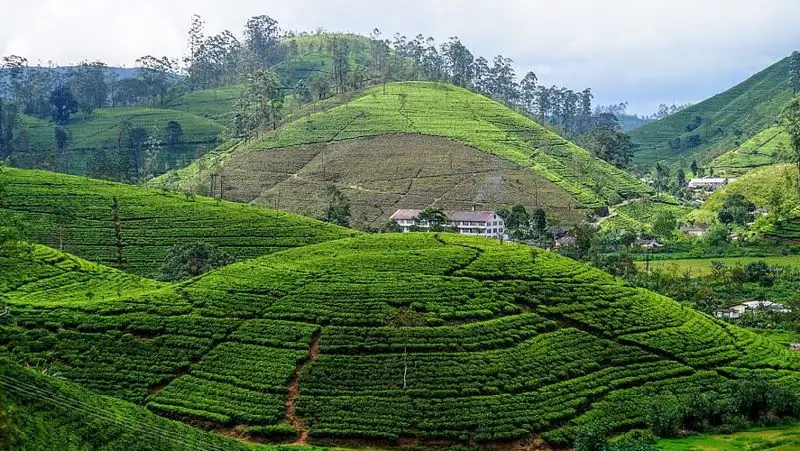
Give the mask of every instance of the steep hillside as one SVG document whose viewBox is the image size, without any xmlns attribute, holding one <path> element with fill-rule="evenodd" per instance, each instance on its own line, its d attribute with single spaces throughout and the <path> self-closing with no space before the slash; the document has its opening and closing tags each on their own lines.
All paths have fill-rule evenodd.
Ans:
<svg viewBox="0 0 800 451">
<path fill-rule="evenodd" d="M 70 136 L 67 152 L 55 152 L 55 124 L 51 121 L 47 121 L 26 116 L 22 118 L 20 130 L 26 130 L 29 137 L 30 152 L 15 153 L 12 159 L 14 164 L 21 167 L 47 167 L 47 149 L 51 152 L 54 164 L 60 172 L 84 175 L 88 173 L 93 160 L 97 159 L 100 149 L 111 155 L 118 149 L 120 139 L 127 145 L 127 135 L 119 136 L 122 122 L 129 121 L 131 128 L 141 127 L 160 142 L 160 150 L 156 156 L 155 167 L 156 175 L 178 167 L 183 167 L 207 151 L 216 147 L 225 128 L 215 121 L 188 112 L 166 109 L 132 107 L 96 109 L 87 119 L 77 115 L 65 126 Z M 166 146 L 167 138 L 166 126 L 171 120 L 180 124 L 182 131 L 180 142 L 171 147 Z M 199 102 L 194 102 L 195 110 L 200 110 Z"/>
<path fill-rule="evenodd" d="M 5 205 L 0 206 L 0 214 L 17 213 L 26 224 L 23 232 L 31 240 L 69 251 L 89 260 L 112 265 L 127 272 L 142 275 L 155 275 L 172 245 L 199 242 L 215 244 L 238 259 L 249 258 L 288 248 L 351 236 L 357 232 L 292 214 L 251 206 L 142 188 L 134 186 L 39 171 L 6 168 L 0 176 L 7 184 Z"/>
<path fill-rule="evenodd" d="M 714 193 L 703 206 L 702 210 L 715 213 L 720 210 L 726 197 L 732 194 L 740 194 L 757 206 L 767 209 L 769 214 L 765 218 L 761 218 L 756 224 L 766 235 L 778 238 L 800 240 L 800 199 L 797 190 L 797 170 L 794 165 L 786 164 L 780 164 L 753 171 L 728 184 L 725 188 Z"/>
<path fill-rule="evenodd" d="M 681 158 L 709 161 L 724 151 L 738 147 L 740 143 L 764 129 L 774 125 L 781 111 L 793 94 L 789 84 L 789 59 L 785 58 L 743 82 L 724 92 L 658 121 L 645 125 L 630 132 L 633 142 L 639 146 L 633 163 L 643 166 L 650 166 L 659 161 L 675 162 Z"/>
<path fill-rule="evenodd" d="M 713 169 L 715 174 L 725 174 L 731 176 L 738 176 L 750 170 L 777 163 L 783 158 L 786 151 L 790 149 L 789 136 L 782 127 L 774 126 L 763 130 L 749 139 L 740 146 L 721 155 L 707 165 Z"/>
<path fill-rule="evenodd" d="M 22 367 L 0 358 L 0 432 L 0 448 L 20 450 L 80 450 L 101 449 L 110 451 L 195 450 L 272 450 L 281 448 L 246 444 L 231 438 L 222 437 L 179 422 L 160 417 L 142 407 L 111 397 L 98 395 L 75 384 L 44 375 L 34 370 Z"/>
<path fill-rule="evenodd" d="M 226 431 L 284 441 L 369 440 L 369 444 L 424 444 L 437 439 L 475 447 L 488 442 L 513 442 L 541 434 L 555 444 L 568 440 L 578 427 L 599 421 L 613 431 L 640 426 L 661 394 L 685 401 L 698 392 L 724 397 L 750 371 L 794 391 L 800 391 L 800 357 L 776 343 L 711 318 L 654 293 L 632 287 L 596 269 L 535 248 L 457 235 L 392 234 L 357 237 L 291 250 L 232 265 L 179 285 L 93 305 L 44 306 L 14 302 L 0 325 L 0 352 L 41 366 L 85 387 L 147 406 L 152 411 Z"/>
<path fill-rule="evenodd" d="M 223 181 L 223 195 L 227 198 L 267 205 L 276 205 L 309 214 L 323 210 L 326 185 L 333 184 L 354 200 L 355 217 L 368 222 L 383 222 L 396 208 L 422 206 L 434 203 L 445 208 L 468 208 L 471 204 L 490 209 L 509 201 L 547 206 L 568 218 L 575 209 L 596 208 L 647 192 L 648 188 L 630 175 L 592 156 L 586 151 L 548 131 L 530 120 L 487 98 L 450 85 L 420 82 L 405 82 L 372 88 L 353 100 L 327 111 L 306 116 L 262 137 L 240 145 L 227 152 L 216 152 L 187 168 L 157 179 L 153 185 L 200 190 L 207 186 L 212 174 L 219 174 Z"/>
</svg>

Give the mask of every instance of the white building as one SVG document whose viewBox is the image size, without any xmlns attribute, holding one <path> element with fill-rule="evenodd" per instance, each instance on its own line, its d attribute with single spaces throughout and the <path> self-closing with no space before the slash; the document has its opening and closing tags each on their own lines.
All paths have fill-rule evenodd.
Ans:
<svg viewBox="0 0 800 451">
<path fill-rule="evenodd" d="M 422 210 L 416 209 L 399 209 L 389 218 L 398 224 L 404 233 L 409 232 L 415 224 L 417 217 Z M 416 226 L 423 228 L 428 228 L 430 225 L 421 223 Z"/>
<path fill-rule="evenodd" d="M 452 226 L 456 228 L 460 234 L 490 237 L 494 238 L 505 237 L 505 224 L 503 218 L 499 216 L 496 212 L 486 211 L 449 212 L 448 217 Z M 399 209 L 389 218 L 396 222 L 403 232 L 408 232 L 415 226 L 422 229 L 426 229 L 431 226 L 425 222 L 421 222 L 416 219 L 422 210 L 416 209 Z"/>
<path fill-rule="evenodd" d="M 497 238 L 505 236 L 505 226 L 503 218 L 494 212 L 488 211 L 471 211 L 469 212 L 454 212 L 449 215 L 450 220 L 453 226 L 455 226 L 460 234 L 471 235 L 477 235 Z"/>
<path fill-rule="evenodd" d="M 746 312 L 758 309 L 766 309 L 780 313 L 788 313 L 791 311 L 785 305 L 769 301 L 749 301 L 724 309 L 716 311 L 715 316 L 719 318 L 738 319 Z"/>
<path fill-rule="evenodd" d="M 722 187 L 731 182 L 737 179 L 719 178 L 694 178 L 689 181 L 688 185 L 689 189 L 698 190 L 714 191 Z"/>
</svg>

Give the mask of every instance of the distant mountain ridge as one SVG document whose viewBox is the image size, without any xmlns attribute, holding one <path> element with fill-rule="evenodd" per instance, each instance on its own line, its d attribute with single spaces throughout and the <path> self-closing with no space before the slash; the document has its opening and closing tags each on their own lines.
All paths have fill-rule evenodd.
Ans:
<svg viewBox="0 0 800 451">
<path fill-rule="evenodd" d="M 789 57 L 781 60 L 726 91 L 655 122 L 640 127 L 630 132 L 631 139 L 638 146 L 633 163 L 642 167 L 649 167 L 660 161 L 674 163 L 682 159 L 687 160 L 696 159 L 701 162 L 707 162 L 726 151 L 736 148 L 742 143 L 762 130 L 775 124 L 782 110 L 792 96 L 789 72 Z"/>
</svg>

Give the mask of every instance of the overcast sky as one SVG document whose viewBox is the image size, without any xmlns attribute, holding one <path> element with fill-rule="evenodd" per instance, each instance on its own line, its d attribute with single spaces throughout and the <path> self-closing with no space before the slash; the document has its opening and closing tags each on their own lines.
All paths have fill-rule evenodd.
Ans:
<svg viewBox="0 0 800 451">
<path fill-rule="evenodd" d="M 377 26 L 387 37 L 398 31 L 410 37 L 420 33 L 442 41 L 457 35 L 475 55 L 490 58 L 499 53 L 514 59 L 519 76 L 532 69 L 543 83 L 563 85 L 576 90 L 592 87 L 598 104 L 629 102 L 632 112 L 651 113 L 659 103 L 697 102 L 727 88 L 800 48 L 800 27 L 795 23 L 800 15 L 799 0 L 390 0 L 0 0 L 0 55 L 20 54 L 32 62 L 68 64 L 86 60 L 102 60 L 109 64 L 131 66 L 137 57 L 148 54 L 182 57 L 191 13 L 200 14 L 206 22 L 207 35 L 229 29 L 239 36 L 248 16 L 267 14 L 278 20 L 282 29 L 299 31 L 321 29 L 366 34 Z"/>
</svg>

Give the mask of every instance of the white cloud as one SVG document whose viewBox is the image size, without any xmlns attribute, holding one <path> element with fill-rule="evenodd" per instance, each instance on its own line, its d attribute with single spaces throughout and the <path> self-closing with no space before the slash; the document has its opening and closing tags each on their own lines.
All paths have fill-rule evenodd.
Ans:
<svg viewBox="0 0 800 451">
<path fill-rule="evenodd" d="M 405 1 L 351 0 L 294 0 L 290 2 L 270 0 L 135 0 L 5 0 L 0 15 L 0 54 L 23 54 L 33 62 L 68 64 L 87 59 L 100 59 L 116 65 L 131 65 L 138 56 L 153 54 L 181 57 L 191 14 L 198 13 L 205 19 L 209 33 L 229 29 L 238 34 L 249 15 L 270 14 L 286 29 L 301 30 L 325 29 L 366 33 L 376 26 L 389 36 L 397 30 L 409 37 L 421 33 L 443 40 L 456 34 L 477 54 L 489 57 L 501 53 L 516 60 L 519 73 L 534 69 L 547 84 L 564 84 L 575 89 L 592 86 L 600 102 L 630 101 L 637 110 L 646 110 L 660 102 L 695 100 L 716 93 L 788 54 L 800 41 L 800 29 L 793 23 L 800 12 L 800 2 L 785 0 L 703 0 L 562 0 L 558 2 L 538 0 L 409 0 Z"/>
</svg>

